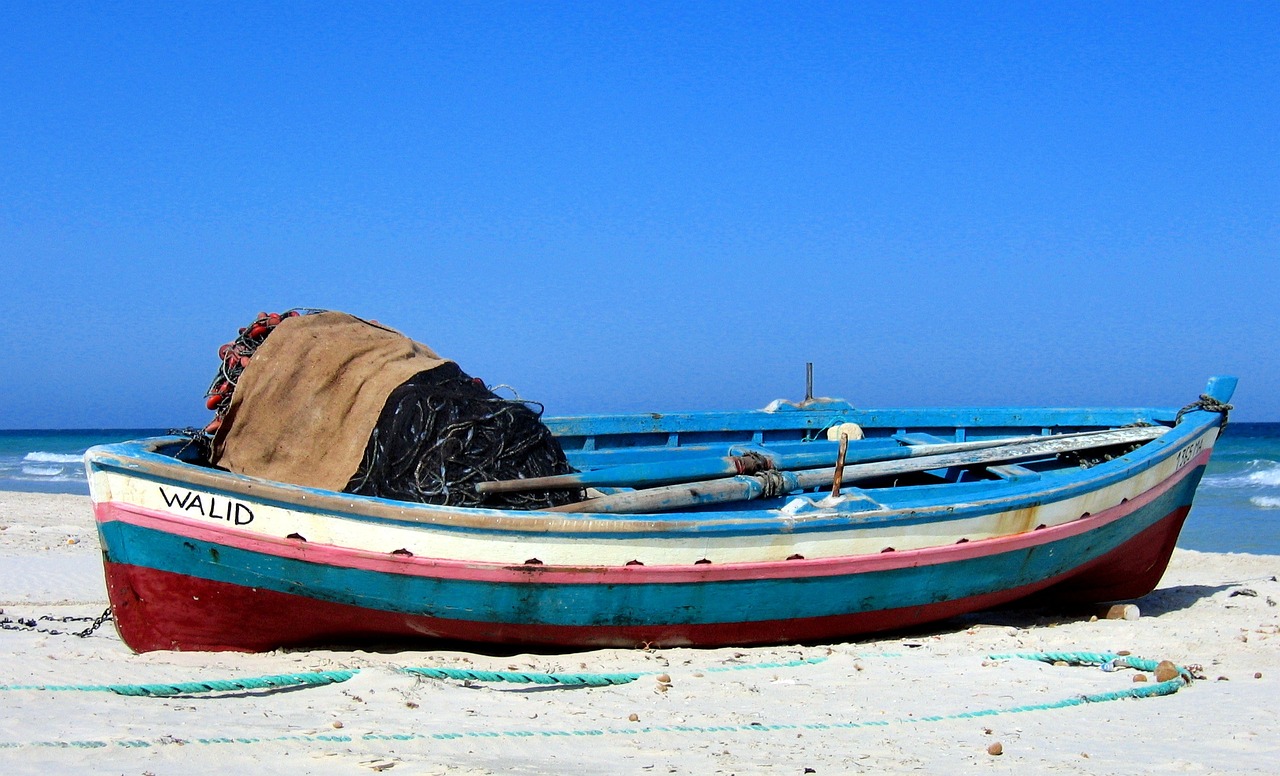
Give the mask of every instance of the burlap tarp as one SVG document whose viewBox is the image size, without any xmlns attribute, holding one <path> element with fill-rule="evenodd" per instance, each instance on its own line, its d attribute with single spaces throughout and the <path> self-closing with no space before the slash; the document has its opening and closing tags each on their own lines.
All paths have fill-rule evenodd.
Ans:
<svg viewBox="0 0 1280 776">
<path fill-rule="evenodd" d="M 326 312 L 284 319 L 256 351 L 237 383 L 227 414 L 212 444 L 212 463 L 234 472 L 292 484 L 341 491 L 359 467 L 371 434 L 391 391 L 414 375 L 447 363 L 429 348 L 393 330 L 344 313 Z"/>
</svg>

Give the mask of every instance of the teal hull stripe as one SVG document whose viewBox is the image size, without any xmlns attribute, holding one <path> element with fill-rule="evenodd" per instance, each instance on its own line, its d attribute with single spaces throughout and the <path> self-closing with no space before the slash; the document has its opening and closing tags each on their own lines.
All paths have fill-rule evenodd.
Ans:
<svg viewBox="0 0 1280 776">
<path fill-rule="evenodd" d="M 1014 588 L 1055 577 L 1109 551 L 1190 501 L 1199 478 L 1194 474 L 1131 515 L 1085 533 L 1033 547 L 935 565 L 825 577 L 652 584 L 568 584 L 535 582 L 516 584 L 410 576 L 322 565 L 227 547 L 115 521 L 99 525 L 108 560 L 188 576 L 373 609 L 465 621 L 590 626 L 756 622 L 810 618 L 925 605 Z"/>
</svg>

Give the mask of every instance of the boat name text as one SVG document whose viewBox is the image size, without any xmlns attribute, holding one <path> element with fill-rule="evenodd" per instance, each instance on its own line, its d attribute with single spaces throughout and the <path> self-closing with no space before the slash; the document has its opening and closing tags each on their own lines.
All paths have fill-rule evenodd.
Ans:
<svg viewBox="0 0 1280 776">
<path fill-rule="evenodd" d="M 159 487 L 160 493 L 167 506 L 179 508 L 188 512 L 195 512 L 206 518 L 224 520 L 239 526 L 253 522 L 254 514 L 248 506 L 240 502 L 189 492 L 167 492 L 164 487 Z"/>
<path fill-rule="evenodd" d="M 1194 459 L 1199 452 L 1203 449 L 1205 439 L 1201 438 L 1179 451 L 1177 458 L 1177 468 L 1181 468 Z"/>
</svg>

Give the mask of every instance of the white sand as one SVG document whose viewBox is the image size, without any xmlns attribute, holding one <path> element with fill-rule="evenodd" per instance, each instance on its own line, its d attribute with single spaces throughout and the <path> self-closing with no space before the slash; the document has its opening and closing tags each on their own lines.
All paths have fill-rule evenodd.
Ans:
<svg viewBox="0 0 1280 776">
<path fill-rule="evenodd" d="M 1144 616 L 1135 621 L 1090 621 L 1088 614 L 1036 610 L 976 615 L 915 635 L 822 646 L 704 650 L 605 650 L 571 654 L 499 656 L 451 651 L 366 652 L 329 650 L 248 655 L 221 653 L 129 653 L 109 625 L 86 639 L 27 631 L 0 630 L 0 772 L 10 773 L 357 773 L 386 770 L 398 773 L 750 774 L 855 773 L 1280 773 L 1280 716 L 1276 701 L 1280 661 L 1280 557 L 1178 552 L 1159 590 L 1138 602 Z M 88 498 L 0 492 L 0 603 L 5 617 L 94 616 L 106 606 Z M 1082 695 L 1133 688 L 1133 672 L 984 659 L 992 653 L 1051 650 L 1092 652 L 1130 650 L 1137 656 L 1201 664 L 1207 679 L 1164 697 L 957 719 L 960 712 L 1046 704 Z M 199 681 L 338 669 L 361 669 L 350 681 L 314 688 L 146 698 L 99 692 L 6 689 L 15 686 Z M 417 678 L 396 669 L 415 666 L 566 672 L 652 672 L 632 683 L 600 688 L 566 688 Z M 802 659 L 820 662 L 771 668 L 757 666 Z M 84 623 L 44 623 L 43 628 L 78 629 Z M 664 690 L 653 672 L 669 674 L 670 686 Z M 988 754 L 992 742 L 1002 743 L 1003 755 Z"/>
</svg>

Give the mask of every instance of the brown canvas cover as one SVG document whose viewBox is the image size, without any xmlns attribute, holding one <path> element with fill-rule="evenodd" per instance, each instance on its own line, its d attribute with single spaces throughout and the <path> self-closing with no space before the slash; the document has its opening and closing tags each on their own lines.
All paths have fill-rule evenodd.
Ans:
<svg viewBox="0 0 1280 776">
<path fill-rule="evenodd" d="M 224 421 L 213 440 L 211 462 L 230 471 L 297 485 L 342 491 L 356 471 L 389 394 L 412 376 L 447 362 L 429 348 L 390 328 L 340 312 L 325 312 L 289 318 L 281 322 L 258 348 L 237 383 Z"/>
</svg>

